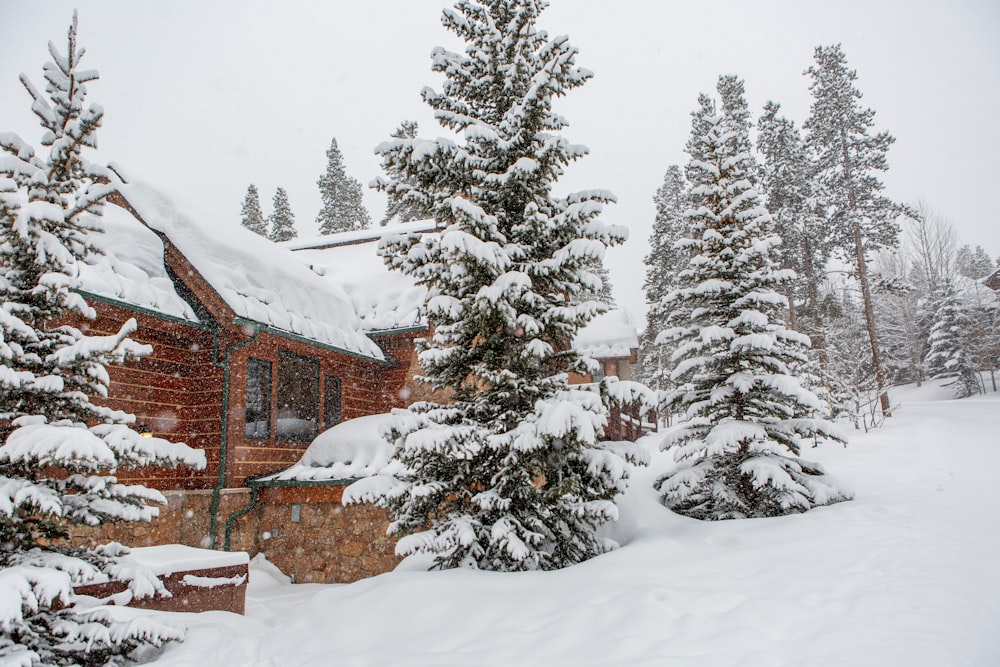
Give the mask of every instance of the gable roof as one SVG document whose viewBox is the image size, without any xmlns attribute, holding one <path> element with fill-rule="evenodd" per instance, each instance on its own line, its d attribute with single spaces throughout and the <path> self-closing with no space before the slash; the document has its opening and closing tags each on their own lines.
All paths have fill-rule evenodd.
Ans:
<svg viewBox="0 0 1000 667">
<path fill-rule="evenodd" d="M 364 329 L 368 331 L 381 331 L 423 326 L 422 309 L 427 291 L 425 287 L 416 285 L 411 277 L 387 268 L 378 253 L 379 242 L 391 235 L 430 232 L 436 227 L 433 219 L 360 230 L 356 230 L 306 239 L 296 239 L 280 244 L 294 251 L 296 257 L 329 282 L 343 289 L 351 301 Z"/>
<path fill-rule="evenodd" d="M 129 215 L 135 222 L 151 230 L 167 243 L 165 263 L 169 266 L 174 256 L 180 256 L 200 275 L 214 293 L 216 305 L 212 314 L 227 324 L 255 324 L 378 361 L 386 360 L 381 348 L 367 336 L 349 298 L 339 286 L 322 278 L 303 264 L 288 250 L 245 229 L 236 222 L 228 223 L 190 215 L 172 200 L 147 184 L 116 179 L 112 182 L 130 210 Z M 171 266 L 178 280 L 185 281 L 183 268 Z M 163 312 L 163 303 L 153 309 Z"/>
<path fill-rule="evenodd" d="M 190 304 L 179 295 L 165 268 L 163 243 L 155 232 L 140 223 L 126 210 L 109 202 L 104 208 L 101 223 L 105 231 L 94 242 L 103 250 L 103 254 L 88 256 L 80 265 L 79 288 L 89 293 L 192 322 L 198 322 L 198 318 Z"/>
</svg>

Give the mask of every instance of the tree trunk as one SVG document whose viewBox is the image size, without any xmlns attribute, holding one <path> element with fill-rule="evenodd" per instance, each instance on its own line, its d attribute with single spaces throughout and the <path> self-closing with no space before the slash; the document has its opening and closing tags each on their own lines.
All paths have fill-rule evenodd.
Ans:
<svg viewBox="0 0 1000 667">
<path fill-rule="evenodd" d="M 881 363 L 876 325 L 869 284 L 867 278 L 867 270 L 860 227 L 856 222 L 853 226 L 858 275 L 862 293 L 866 324 L 870 342 L 877 389 L 879 396 L 880 406 L 883 416 L 887 417 L 891 416 L 890 404 L 886 385 L 887 381 L 884 369 Z"/>
</svg>

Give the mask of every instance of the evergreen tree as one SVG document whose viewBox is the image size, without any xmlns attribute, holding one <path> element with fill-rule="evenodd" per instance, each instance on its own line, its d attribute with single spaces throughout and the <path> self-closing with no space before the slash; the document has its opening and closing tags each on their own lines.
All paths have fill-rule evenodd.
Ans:
<svg viewBox="0 0 1000 667">
<path fill-rule="evenodd" d="M 328 159 L 326 172 L 319 179 L 317 183 L 320 189 L 323 205 L 317 219 L 321 235 L 366 228 L 371 225 L 369 213 L 362 202 L 361 182 L 347 175 L 342 154 L 334 137 L 326 154 Z"/>
<path fill-rule="evenodd" d="M 955 397 L 961 398 L 980 393 L 983 389 L 976 362 L 976 352 L 974 340 L 974 324 L 973 319 L 964 304 L 952 281 L 948 280 L 942 287 L 938 298 L 935 319 L 928 338 L 929 350 L 926 359 L 928 373 L 931 379 L 955 378 L 944 386 L 955 386 Z"/>
<path fill-rule="evenodd" d="M 810 116 L 804 126 L 808 132 L 806 143 L 816 156 L 819 188 L 826 206 L 833 246 L 846 260 L 853 260 L 862 295 L 867 329 L 882 413 L 887 416 L 890 412 L 886 373 L 881 362 L 877 329 L 867 269 L 867 254 L 880 248 L 896 246 L 898 237 L 897 217 L 910 211 L 880 194 L 884 186 L 876 174 L 888 168 L 886 154 L 894 139 L 888 132 L 871 135 L 875 111 L 860 107 L 861 92 L 853 85 L 858 75 L 847 67 L 846 58 L 839 45 L 815 48 L 815 64 L 805 72 L 813 78 L 810 87 L 813 97 Z"/>
<path fill-rule="evenodd" d="M 387 194 L 388 200 L 385 214 L 380 224 L 384 226 L 392 222 L 402 223 L 433 218 L 433 211 L 430 207 L 428 201 L 422 198 L 419 188 L 415 188 L 416 182 L 409 179 L 403 174 L 390 174 L 391 182 L 383 178 L 377 178 L 371 185 L 382 190 Z M 396 139 L 416 139 L 418 135 L 418 124 L 413 121 L 405 121 L 390 136 Z"/>
<path fill-rule="evenodd" d="M 260 206 L 258 191 L 254 184 L 249 184 L 243 203 L 241 217 L 241 222 L 242 226 L 262 236 L 267 237 L 267 225 Z"/>
<path fill-rule="evenodd" d="M 967 243 L 957 251 L 956 263 L 956 267 L 959 274 L 972 279 L 980 279 L 985 277 L 992 273 L 996 268 L 985 249 L 981 245 L 977 245 L 973 250 Z"/>
<path fill-rule="evenodd" d="M 294 215 L 290 207 L 286 191 L 282 187 L 277 187 L 273 200 L 273 211 L 269 218 L 271 229 L 269 239 L 276 242 L 287 241 L 296 238 L 297 234 L 294 224 Z"/>
<path fill-rule="evenodd" d="M 394 426 L 395 454 L 408 471 L 391 480 L 361 480 L 350 495 L 388 506 L 394 518 L 389 532 L 403 535 L 396 552 L 434 554 L 436 568 L 469 567 L 497 570 L 554 569 L 584 560 L 611 548 L 595 529 L 616 515 L 614 497 L 623 490 L 629 472 L 622 455 L 639 454 L 632 446 L 598 442 L 608 417 L 600 395 L 568 386 L 567 371 L 585 372 L 593 366 L 569 346 L 576 331 L 603 309 L 597 302 L 579 298 L 596 281 L 592 268 L 607 246 L 622 241 L 626 231 L 597 221 L 603 203 L 614 200 L 610 192 L 592 191 L 556 198 L 551 188 L 566 166 L 588 152 L 559 135 L 567 122 L 552 109 L 554 99 L 583 84 L 592 74 L 574 64 L 576 52 L 564 36 L 552 39 L 535 24 L 546 3 L 542 0 L 461 0 L 443 15 L 444 26 L 468 43 L 464 55 L 435 48 L 432 68 L 446 77 L 442 93 L 425 87 L 422 95 L 442 124 L 461 140 L 396 139 L 378 146 L 385 171 L 407 181 L 420 200 L 430 203 L 438 227 L 436 234 L 393 237 L 383 251 L 387 262 L 431 288 L 426 313 L 435 333 L 418 351 L 425 382 L 450 394 L 450 403 L 417 403 Z M 379 185 L 390 191 L 396 180 Z"/>
<path fill-rule="evenodd" d="M 103 203 L 110 190 L 106 171 L 88 163 L 82 150 L 94 147 L 103 113 L 99 105 L 86 103 L 87 84 L 97 79 L 97 71 L 78 69 L 84 50 L 76 45 L 77 20 L 74 14 L 65 55 L 49 44 L 53 61 L 45 65 L 46 98 L 22 75 L 21 80 L 33 100 L 32 108 L 43 128 L 44 156 L 15 134 L 0 134 L 0 297 L 0 467 L 0 630 L 0 663 L 22 665 L 119 664 L 138 647 L 180 638 L 180 633 L 143 617 L 121 623 L 104 611 L 88 611 L 72 588 L 105 577 L 126 583 L 137 597 L 164 590 L 161 582 L 126 558 L 127 551 L 116 544 L 91 550 L 66 546 L 70 526 L 120 520 L 148 520 L 158 512 L 151 504 L 166 502 L 160 493 L 142 486 L 118 484 L 115 473 L 118 468 L 152 465 L 205 464 L 204 454 L 157 438 L 142 438 L 127 426 L 135 417 L 91 403 L 90 396 L 106 396 L 109 380 L 105 365 L 151 351 L 127 338 L 137 325 L 129 319 L 115 335 L 87 336 L 66 322 L 73 318 L 93 318 L 96 314 L 75 290 L 83 258 L 98 251 Z"/>
<path fill-rule="evenodd" d="M 647 326 L 641 341 L 641 377 L 644 383 L 657 390 L 663 390 L 670 386 L 669 376 L 672 369 L 670 358 L 673 350 L 664 344 L 655 342 L 660 333 L 666 329 L 670 311 L 663 299 L 678 286 L 677 276 L 687 262 L 686 252 L 673 246 L 676 242 L 687 236 L 687 220 L 685 214 L 687 203 L 686 182 L 679 166 L 671 165 L 667 170 L 662 184 L 653 197 L 656 208 L 656 217 L 653 224 L 650 239 L 651 250 L 645 259 L 646 275 L 644 286 L 647 306 Z"/>
<path fill-rule="evenodd" d="M 592 299 L 597 301 L 609 308 L 614 308 L 616 304 L 609 271 L 601 259 L 592 262 L 586 269 L 593 274 L 596 279 L 592 285 L 588 286 L 581 292 L 581 300 Z"/>
<path fill-rule="evenodd" d="M 775 232 L 782 240 L 780 255 L 782 267 L 794 270 L 797 277 L 788 283 L 790 325 L 797 330 L 807 333 L 820 359 L 821 365 L 825 365 L 825 340 L 820 299 L 820 287 L 824 278 L 824 269 L 830 257 L 830 244 L 828 226 L 818 205 L 814 161 L 804 145 L 800 134 L 793 121 L 778 115 L 781 105 L 768 101 L 758 122 L 758 149 L 762 156 L 761 187 L 774 222 Z"/>
<path fill-rule="evenodd" d="M 748 113 L 740 79 L 723 75 L 718 83 L 721 111 L 707 94 L 700 96 L 688 147 L 687 179 L 691 188 L 690 235 L 680 243 L 692 253 L 688 268 L 679 274 L 679 287 L 666 298 L 673 307 L 673 327 L 660 336 L 678 347 L 674 378 L 681 385 L 669 394 L 668 403 L 682 420 L 668 431 L 662 446 L 673 450 L 679 466 L 656 482 L 664 504 L 676 512 L 704 520 L 784 515 L 850 498 L 827 478 L 820 465 L 797 458 L 803 437 L 819 434 L 841 441 L 831 423 L 810 417 L 822 404 L 789 373 L 805 361 L 808 338 L 785 327 L 781 317 L 788 301 L 776 291 L 795 274 L 777 267 L 778 239 L 757 190 L 757 169 L 750 151 Z"/>
</svg>

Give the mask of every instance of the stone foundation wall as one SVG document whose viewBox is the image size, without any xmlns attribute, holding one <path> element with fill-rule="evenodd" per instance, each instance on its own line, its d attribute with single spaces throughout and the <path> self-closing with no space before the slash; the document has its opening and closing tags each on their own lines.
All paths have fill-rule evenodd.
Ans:
<svg viewBox="0 0 1000 667">
<path fill-rule="evenodd" d="M 251 557 L 260 552 L 297 583 L 347 583 L 392 570 L 401 560 L 394 555 L 395 540 L 386 536 L 389 519 L 387 511 L 368 505 L 345 506 L 340 502 L 343 487 L 264 489 L 256 508 L 231 522 L 230 550 L 248 552 Z M 85 547 L 115 541 L 131 547 L 179 544 L 202 548 L 209 547 L 211 491 L 164 491 L 168 504 L 152 522 L 133 522 L 74 528 L 71 542 Z M 227 517 L 251 504 L 250 489 L 223 489 L 220 499 L 216 531 L 216 549 L 223 549 Z"/>
</svg>

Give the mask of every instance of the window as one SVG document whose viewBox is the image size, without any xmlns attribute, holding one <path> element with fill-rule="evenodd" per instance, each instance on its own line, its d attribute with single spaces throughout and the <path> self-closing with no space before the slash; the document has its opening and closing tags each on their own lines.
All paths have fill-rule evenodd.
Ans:
<svg viewBox="0 0 1000 667">
<path fill-rule="evenodd" d="M 339 377 L 326 375 L 324 378 L 324 430 L 329 428 L 337 424 L 341 421 L 341 381 Z"/>
<path fill-rule="evenodd" d="M 247 365 L 247 376 L 245 422 L 245 437 L 255 439 L 265 439 L 270 437 L 271 374 L 271 362 L 250 358 Z"/>
<path fill-rule="evenodd" d="M 279 440 L 310 441 L 318 434 L 319 398 L 319 364 L 317 360 L 285 352 L 279 352 L 276 388 L 277 404 L 277 422 L 276 435 Z"/>
</svg>

